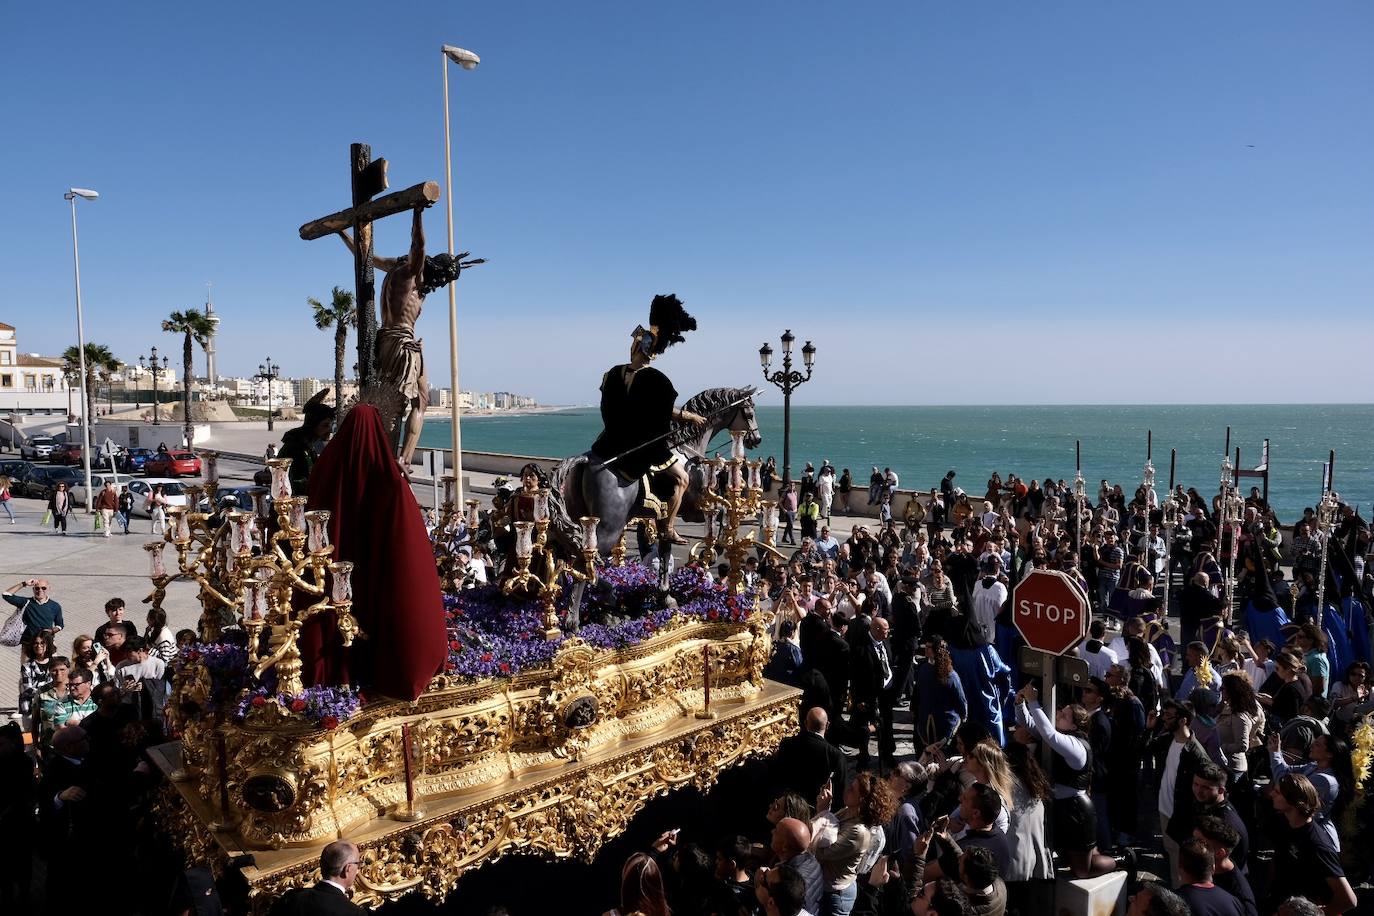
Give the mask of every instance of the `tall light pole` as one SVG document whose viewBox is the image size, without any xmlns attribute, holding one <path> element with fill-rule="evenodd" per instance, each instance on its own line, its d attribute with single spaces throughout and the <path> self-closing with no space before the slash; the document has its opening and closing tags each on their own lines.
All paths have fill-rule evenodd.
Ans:
<svg viewBox="0 0 1374 916">
<path fill-rule="evenodd" d="M 162 374 L 168 370 L 169 361 L 167 357 L 163 357 L 160 366 L 158 360 L 158 351 L 156 346 L 152 346 L 149 357 L 139 356 L 139 365 L 151 372 L 153 386 L 153 425 L 160 425 L 158 405 L 158 380 Z"/>
<path fill-rule="evenodd" d="M 82 450 L 86 497 L 85 505 L 88 512 L 93 512 L 93 497 L 91 484 L 89 403 L 87 397 L 86 362 L 84 348 L 84 331 L 80 275 L 76 204 L 78 198 L 92 201 L 98 198 L 98 191 L 74 187 L 64 194 L 64 199 L 70 202 L 71 213 L 74 265 L 79 364 L 83 443 Z"/>
<path fill-rule="evenodd" d="M 783 488 L 791 481 L 790 472 L 790 398 L 793 391 L 811 378 L 816 349 L 808 339 L 802 349 L 805 375 L 792 369 L 792 350 L 795 337 L 788 328 L 780 338 L 783 352 L 783 368 L 770 375 L 769 370 L 773 350 L 766 341 L 759 351 L 760 358 L 765 379 L 781 389 L 784 395 L 784 451 Z"/>
<path fill-rule="evenodd" d="M 448 254 L 453 257 L 455 250 L 453 211 L 453 198 L 450 111 L 447 67 L 450 60 L 466 70 L 474 70 L 480 62 L 480 57 L 471 51 L 445 44 L 442 48 L 441 65 L 443 74 L 444 130 L 444 145 L 446 174 L 445 191 L 447 218 Z M 456 283 L 449 283 L 449 335 L 451 366 L 451 428 L 454 478 L 456 487 L 454 506 L 462 506 L 464 502 L 462 471 L 459 392 L 459 361 L 456 306 Z"/>
<path fill-rule="evenodd" d="M 260 364 L 258 373 L 255 378 L 266 381 L 267 385 L 268 412 L 267 421 L 267 431 L 273 431 L 273 384 L 279 376 L 279 365 L 274 364 L 268 355 L 264 364 Z"/>
</svg>

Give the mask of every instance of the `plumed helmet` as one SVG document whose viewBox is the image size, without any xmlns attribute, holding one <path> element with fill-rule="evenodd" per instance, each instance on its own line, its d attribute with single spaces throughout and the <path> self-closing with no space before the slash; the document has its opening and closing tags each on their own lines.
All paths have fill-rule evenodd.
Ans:
<svg viewBox="0 0 1374 916">
<path fill-rule="evenodd" d="M 649 328 L 637 327 L 635 335 L 647 356 L 657 356 L 673 345 L 684 341 L 684 333 L 698 329 L 696 319 L 686 312 L 676 294 L 661 294 L 655 296 L 651 303 Z"/>
</svg>

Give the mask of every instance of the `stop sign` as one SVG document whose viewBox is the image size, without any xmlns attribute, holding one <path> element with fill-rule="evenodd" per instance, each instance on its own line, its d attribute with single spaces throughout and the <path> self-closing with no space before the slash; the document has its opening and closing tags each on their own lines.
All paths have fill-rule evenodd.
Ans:
<svg viewBox="0 0 1374 916">
<path fill-rule="evenodd" d="M 1013 595 L 1013 619 L 1016 627 L 1031 648 L 1060 656 L 1070 651 L 1086 636 L 1090 615 L 1089 600 L 1075 581 L 1062 572 L 1036 568 L 1015 587 Z"/>
</svg>

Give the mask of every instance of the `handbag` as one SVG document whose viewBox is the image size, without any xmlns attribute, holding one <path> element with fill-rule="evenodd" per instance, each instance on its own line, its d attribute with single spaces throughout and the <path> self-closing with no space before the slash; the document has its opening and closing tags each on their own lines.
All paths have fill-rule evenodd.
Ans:
<svg viewBox="0 0 1374 916">
<path fill-rule="evenodd" d="M 28 601 L 24 606 L 15 610 L 0 628 L 0 645 L 8 647 L 18 647 L 21 643 L 25 628 L 24 613 L 28 606 Z"/>
<path fill-rule="evenodd" d="M 50 524 L 52 520 L 52 510 L 48 509 L 43 516 L 41 522 L 41 526 L 46 526 Z"/>
<path fill-rule="evenodd" d="M 100 531 L 103 527 L 103 513 L 97 512 L 94 517 L 93 526 L 93 531 Z"/>
</svg>

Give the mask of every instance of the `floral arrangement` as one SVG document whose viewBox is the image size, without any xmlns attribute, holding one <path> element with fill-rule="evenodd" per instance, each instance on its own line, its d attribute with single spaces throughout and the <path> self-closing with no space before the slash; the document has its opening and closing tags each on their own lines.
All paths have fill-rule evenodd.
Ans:
<svg viewBox="0 0 1374 916">
<path fill-rule="evenodd" d="M 235 719 L 241 722 L 254 710 L 264 709 L 270 704 L 276 704 L 283 713 L 299 717 L 323 729 L 332 730 L 348 720 L 360 710 L 363 704 L 363 697 L 355 687 L 309 687 L 300 694 L 292 695 L 272 693 L 264 686 L 245 694 L 237 705 Z"/>
<path fill-rule="evenodd" d="M 1365 716 L 1353 733 L 1351 761 L 1356 792 L 1361 805 L 1366 796 L 1366 786 L 1374 761 L 1374 719 L 1370 716 Z"/>
<path fill-rule="evenodd" d="M 742 623 L 754 607 L 755 594 L 731 595 L 723 583 L 713 583 L 705 570 L 691 565 L 676 570 L 669 578 L 669 592 L 677 607 L 659 608 L 658 572 L 646 565 L 631 563 L 619 567 L 607 566 L 598 570 L 599 583 L 587 593 L 581 616 L 586 621 L 575 634 L 594 648 L 613 650 L 634 646 L 688 619 Z M 473 679 L 508 677 L 549 664 L 564 639 L 546 640 L 543 635 L 543 611 L 539 601 L 506 598 L 497 586 L 491 585 L 443 596 L 448 621 L 449 651 L 445 673 Z M 560 617 L 566 620 L 568 592 L 566 588 L 557 606 Z"/>
<path fill-rule="evenodd" d="M 246 646 L 232 641 L 204 644 L 198 643 L 183 649 L 174 660 L 174 670 L 179 671 L 194 665 L 203 666 L 210 676 L 213 697 L 220 698 L 236 695 L 248 685 L 248 655 Z"/>
</svg>

